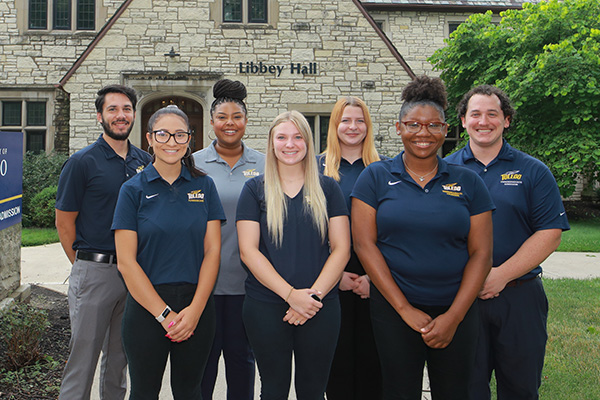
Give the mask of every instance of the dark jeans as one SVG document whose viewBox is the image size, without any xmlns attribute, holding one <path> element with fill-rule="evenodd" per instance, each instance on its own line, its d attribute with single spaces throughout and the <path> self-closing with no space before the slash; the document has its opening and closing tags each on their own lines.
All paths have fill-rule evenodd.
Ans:
<svg viewBox="0 0 600 400">
<path fill-rule="evenodd" d="M 340 333 L 327 387 L 327 400 L 362 400 L 366 399 L 373 400 L 381 399 L 381 372 L 380 363 L 375 343 L 370 314 L 370 299 L 362 299 L 351 291 L 340 291 L 339 295 L 341 307 L 341 326 Z"/>
<path fill-rule="evenodd" d="M 548 312 L 548 303 L 541 280 L 539 278 L 511 287 L 507 287 L 501 292 L 499 297 L 487 300 L 478 300 L 480 317 L 481 320 L 476 359 L 476 368 L 471 380 L 470 390 L 471 400 L 485 400 L 491 398 L 489 383 L 492 371 L 495 371 L 497 386 L 497 399 L 502 400 L 531 400 L 538 399 L 538 390 L 541 384 L 541 378 L 544 361 L 546 341 L 548 337 L 546 328 Z"/>
<path fill-rule="evenodd" d="M 381 361 L 383 378 L 383 399 L 421 400 L 422 396 L 423 369 L 426 361 L 429 375 L 432 399 L 447 400 L 465 400 L 468 396 L 468 380 L 473 369 L 478 331 L 479 318 L 476 302 L 468 311 L 463 321 L 459 325 L 451 343 L 445 349 L 432 349 L 425 344 L 420 333 L 408 326 L 379 292 L 372 287 L 371 292 L 371 315 L 376 342 Z M 449 307 L 424 306 L 412 305 L 434 318 L 444 313 Z"/>
<path fill-rule="evenodd" d="M 218 363 L 222 351 L 225 362 L 228 400 L 250 400 L 254 398 L 255 366 L 254 358 L 242 319 L 242 309 L 245 295 L 214 295 L 216 314 L 216 329 L 215 338 L 202 381 L 202 394 L 204 400 L 212 399 L 218 368 Z"/>
<path fill-rule="evenodd" d="M 171 386 L 174 399 L 189 400 L 202 399 L 200 384 L 213 339 L 215 326 L 215 315 L 213 299 L 210 297 L 193 335 L 186 341 L 175 343 L 165 337 L 166 332 L 150 313 L 128 295 L 122 322 L 122 331 L 123 343 L 128 362 L 131 383 L 130 400 L 145 400 L 158 399 L 167 358 L 170 354 L 171 372 Z M 159 285 L 154 287 L 161 297 L 174 311 L 179 312 L 191 303 L 196 289 L 196 285 Z"/>
<path fill-rule="evenodd" d="M 295 387 L 298 400 L 323 400 L 340 326 L 340 308 L 338 299 L 325 300 L 320 311 L 302 326 L 291 325 L 283 321 L 285 314 L 289 307 L 286 303 L 268 303 L 245 297 L 243 315 L 247 333 L 255 355 L 261 378 L 261 400 L 286 400 L 290 391 L 292 352 L 295 360 Z"/>
</svg>

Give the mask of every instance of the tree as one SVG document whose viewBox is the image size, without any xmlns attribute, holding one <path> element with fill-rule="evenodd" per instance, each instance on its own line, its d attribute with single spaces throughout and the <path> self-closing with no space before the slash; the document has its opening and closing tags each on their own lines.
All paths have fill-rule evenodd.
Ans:
<svg viewBox="0 0 600 400">
<path fill-rule="evenodd" d="M 447 84 L 451 111 L 448 118 L 456 117 L 455 107 L 464 93 L 474 86 L 487 83 L 500 87 L 511 97 L 517 111 L 516 117 L 506 135 L 511 144 L 546 163 L 556 178 L 563 196 L 570 196 L 574 191 L 577 176 L 581 176 L 591 185 L 599 180 L 600 154 L 600 0 L 550 0 L 535 4 L 524 3 L 522 10 L 509 10 L 500 14 L 502 18 L 499 24 L 493 24 L 491 12 L 473 15 L 454 32 L 446 42 L 447 46 L 436 51 L 429 60 L 437 70 L 441 70 L 441 77 Z"/>
</svg>

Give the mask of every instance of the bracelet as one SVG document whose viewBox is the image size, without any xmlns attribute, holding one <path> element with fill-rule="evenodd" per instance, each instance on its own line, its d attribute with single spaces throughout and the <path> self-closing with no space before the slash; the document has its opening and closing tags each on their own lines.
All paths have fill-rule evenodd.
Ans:
<svg viewBox="0 0 600 400">
<path fill-rule="evenodd" d="M 161 314 L 155 317 L 155 319 L 158 321 L 156 322 L 162 323 L 171 311 L 172 311 L 170 307 L 167 305 Z"/>
<path fill-rule="evenodd" d="M 294 287 L 292 286 L 286 298 L 285 297 L 285 302 L 287 303 L 289 298 L 291 295 L 294 289 Z"/>
</svg>

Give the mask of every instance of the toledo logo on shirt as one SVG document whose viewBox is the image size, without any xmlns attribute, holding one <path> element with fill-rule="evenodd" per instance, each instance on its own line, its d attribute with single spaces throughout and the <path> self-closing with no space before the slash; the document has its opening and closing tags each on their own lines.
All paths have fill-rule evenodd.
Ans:
<svg viewBox="0 0 600 400">
<path fill-rule="evenodd" d="M 501 175 L 501 183 L 506 186 L 518 186 L 522 184 L 522 175 L 519 170 L 515 170 L 511 171 L 508 171 L 502 174 Z"/>
<path fill-rule="evenodd" d="M 144 169 L 145 168 L 144 165 L 141 165 L 136 168 L 136 172 L 137 174 L 141 173 Z"/>
<path fill-rule="evenodd" d="M 462 196 L 462 187 L 456 183 L 451 183 L 449 184 L 442 184 L 442 188 L 443 188 L 442 192 L 450 196 L 454 197 L 458 197 Z"/>
<path fill-rule="evenodd" d="M 202 190 L 194 190 L 187 193 L 189 202 L 204 202 L 204 193 L 202 193 Z"/>
<path fill-rule="evenodd" d="M 260 175 L 260 173 L 255 169 L 248 169 L 243 171 L 242 172 L 244 176 L 244 177 L 249 178 L 255 177 Z"/>
</svg>

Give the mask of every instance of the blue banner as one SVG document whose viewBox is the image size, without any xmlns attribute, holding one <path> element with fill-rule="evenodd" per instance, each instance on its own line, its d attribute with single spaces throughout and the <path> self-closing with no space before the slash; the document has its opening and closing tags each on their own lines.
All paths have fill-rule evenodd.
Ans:
<svg viewBox="0 0 600 400">
<path fill-rule="evenodd" d="M 22 221 L 22 186 L 23 164 L 23 136 L 22 132 L 0 132 L 0 231 Z"/>
</svg>

